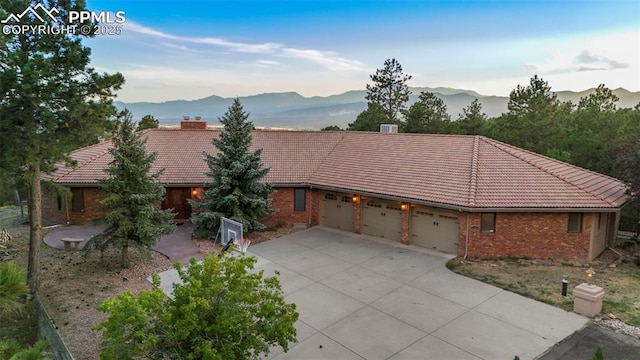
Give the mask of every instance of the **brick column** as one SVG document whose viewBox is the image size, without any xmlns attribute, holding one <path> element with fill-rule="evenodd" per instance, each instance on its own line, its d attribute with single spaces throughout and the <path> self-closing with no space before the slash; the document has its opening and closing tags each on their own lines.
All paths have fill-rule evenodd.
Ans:
<svg viewBox="0 0 640 360">
<path fill-rule="evenodd" d="M 407 245 L 409 245 L 410 233 L 410 223 L 411 211 L 411 207 L 408 203 L 407 206 L 407 210 L 403 210 L 402 213 L 401 239 L 401 243 Z"/>
<path fill-rule="evenodd" d="M 359 234 L 361 233 L 361 206 L 362 198 L 360 195 L 357 202 L 353 202 L 353 223 L 354 221 L 353 231 L 354 233 Z"/>
<path fill-rule="evenodd" d="M 310 202 L 309 200 L 310 222 L 309 226 L 314 226 L 319 225 L 319 217 L 320 195 L 318 190 L 312 189 L 308 191 Z"/>
</svg>

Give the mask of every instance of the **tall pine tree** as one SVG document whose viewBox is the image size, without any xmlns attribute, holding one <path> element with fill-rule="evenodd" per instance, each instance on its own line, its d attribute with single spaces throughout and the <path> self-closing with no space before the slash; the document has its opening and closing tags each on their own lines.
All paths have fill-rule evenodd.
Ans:
<svg viewBox="0 0 640 360">
<path fill-rule="evenodd" d="M 115 109 L 112 105 L 113 93 L 120 88 L 124 80 L 121 74 L 99 74 L 89 66 L 91 50 L 81 44 L 85 35 L 77 33 L 39 31 L 22 31 L 18 34 L 0 34 L 0 166 L 14 178 L 25 178 L 29 188 L 29 213 L 30 235 L 28 278 L 30 292 L 36 292 L 40 283 L 40 246 L 42 242 L 41 174 L 51 171 L 55 163 L 68 159 L 67 154 L 74 149 L 97 141 L 109 126 L 109 118 L 115 114 Z M 55 25 L 62 28 L 68 25 L 69 11 L 87 11 L 84 0 L 49 0 L 44 2 L 32 0 L 0 1 L 0 18 L 4 19 L 10 14 L 23 14 L 27 8 L 44 4 L 49 9 L 58 9 L 54 20 L 46 16 L 37 17 L 30 11 L 10 25 L 29 26 Z"/>
<path fill-rule="evenodd" d="M 105 171 L 110 175 L 99 183 L 107 196 L 100 202 L 109 212 L 105 217 L 108 227 L 102 235 L 95 238 L 96 243 L 94 246 L 103 249 L 107 244 L 121 248 L 121 263 L 123 267 L 129 267 L 128 250 L 130 246 L 136 247 L 144 254 L 149 254 L 149 250 L 156 242 L 159 237 L 170 233 L 174 230 L 173 215 L 170 210 L 159 210 L 158 206 L 163 199 L 165 191 L 164 187 L 157 181 L 162 171 L 150 173 L 156 154 L 147 152 L 145 146 L 146 141 L 135 130 L 135 126 L 131 119 L 131 115 L 127 110 L 121 115 L 125 118 L 120 124 L 113 138 L 114 147 L 110 150 L 113 160 Z"/>
<path fill-rule="evenodd" d="M 413 77 L 404 73 L 401 65 L 395 58 L 385 60 L 383 69 L 377 69 L 375 74 L 370 75 L 373 84 L 366 84 L 367 93 L 365 97 L 368 102 L 379 105 L 382 109 L 385 115 L 387 124 L 396 124 L 400 122 L 400 118 L 405 112 L 410 93 L 410 89 L 406 83 Z"/>
<path fill-rule="evenodd" d="M 198 237 L 215 237 L 219 229 L 221 217 L 229 218 L 242 223 L 245 230 L 261 230 L 265 227 L 259 220 L 268 213 L 271 201 L 268 197 L 272 193 L 271 184 L 259 181 L 267 175 L 269 168 L 264 168 L 260 158 L 262 149 L 251 152 L 249 150 L 252 139 L 251 132 L 253 125 L 239 100 L 235 99 L 229 109 L 219 120 L 225 126 L 218 137 L 211 140 L 219 152 L 214 156 L 206 154 L 206 161 L 210 171 L 206 174 L 214 180 L 207 184 L 203 197 L 197 201 L 191 201 L 191 205 L 199 211 L 191 216 L 192 222 L 195 226 L 194 235 Z"/>
<path fill-rule="evenodd" d="M 450 116 L 448 115 L 446 106 L 440 98 L 436 97 L 434 93 L 424 91 L 420 93 L 418 101 L 413 104 L 407 112 L 406 121 L 403 127 L 403 131 L 409 133 L 433 133 L 431 134 L 448 133 L 450 130 Z"/>
</svg>

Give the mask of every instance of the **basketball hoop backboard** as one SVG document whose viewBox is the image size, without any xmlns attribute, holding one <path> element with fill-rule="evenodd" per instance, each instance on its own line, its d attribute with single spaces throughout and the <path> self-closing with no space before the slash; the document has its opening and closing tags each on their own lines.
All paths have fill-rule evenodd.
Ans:
<svg viewBox="0 0 640 360">
<path fill-rule="evenodd" d="M 221 240 L 222 246 L 227 245 L 227 243 L 235 241 L 237 239 L 243 239 L 243 228 L 242 224 L 236 221 L 227 218 L 221 217 L 221 223 L 220 228 Z"/>
</svg>

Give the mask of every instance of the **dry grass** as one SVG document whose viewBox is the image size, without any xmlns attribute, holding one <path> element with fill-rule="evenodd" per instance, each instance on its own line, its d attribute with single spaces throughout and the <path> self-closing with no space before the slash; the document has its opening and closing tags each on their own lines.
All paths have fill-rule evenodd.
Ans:
<svg viewBox="0 0 640 360">
<path fill-rule="evenodd" d="M 135 249 L 130 249 L 131 268 L 124 269 L 119 266 L 119 250 L 108 250 L 102 260 L 99 253 L 91 254 L 85 259 L 83 252 L 78 251 L 53 249 L 44 244 L 41 248 L 41 285 L 39 293 L 50 315 L 63 339 L 76 359 L 97 359 L 100 348 L 101 334 L 93 329 L 106 316 L 97 310 L 97 306 L 107 298 L 126 291 L 137 293 L 143 289 L 151 289 L 151 284 L 146 280 L 150 275 L 172 268 L 171 262 L 162 255 L 153 252 L 151 259 L 144 259 Z M 26 267 L 28 259 L 28 244 L 29 228 L 15 219 L 21 215 L 18 207 L 0 208 L 0 225 L 8 229 L 13 238 L 11 246 L 16 262 Z M 288 226 L 273 230 L 255 234 L 249 234 L 249 238 L 258 242 L 277 237 L 296 231 Z M 211 241 L 195 241 L 201 253 L 206 254 L 214 250 Z M 13 329 L 22 325 L 15 323 Z"/>
<path fill-rule="evenodd" d="M 573 306 L 572 288 L 586 281 L 586 265 L 556 263 L 551 261 L 512 260 L 462 260 L 458 258 L 450 261 L 447 267 L 460 274 L 465 275 L 516 293 L 571 311 Z M 606 314 L 612 314 L 626 323 L 636 326 L 640 326 L 640 267 L 629 261 L 624 261 L 615 267 L 608 267 L 618 258 L 611 251 L 607 250 L 604 255 L 595 262 L 591 264 L 596 272 L 593 283 L 604 288 L 605 292 L 602 312 Z M 568 297 L 561 296 L 561 281 L 565 274 L 569 278 Z"/>
</svg>

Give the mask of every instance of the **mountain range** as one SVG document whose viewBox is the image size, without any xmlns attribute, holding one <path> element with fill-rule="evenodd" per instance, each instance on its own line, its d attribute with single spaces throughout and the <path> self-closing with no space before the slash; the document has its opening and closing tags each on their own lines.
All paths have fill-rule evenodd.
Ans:
<svg viewBox="0 0 640 360">
<path fill-rule="evenodd" d="M 302 129 L 318 129 L 330 125 L 337 125 L 343 128 L 356 119 L 357 115 L 366 109 L 365 90 L 352 90 L 338 95 L 305 97 L 295 92 L 269 93 L 239 97 L 246 111 L 250 113 L 250 119 L 257 127 L 280 127 Z M 233 99 L 214 95 L 197 100 L 176 100 L 157 103 L 147 102 L 114 102 L 117 108 L 130 110 L 136 120 L 147 114 L 151 114 L 163 125 L 177 125 L 184 116 L 200 116 L 211 125 L 219 124 L 217 118 L 223 114 L 231 104 Z M 422 87 L 410 88 L 412 94 L 409 101 L 409 105 L 416 101 L 421 91 L 432 92 L 444 102 L 452 119 L 457 119 L 462 110 L 477 98 L 482 105 L 483 111 L 490 117 L 495 117 L 507 111 L 508 97 L 481 95 L 475 91 L 441 87 L 434 88 Z M 640 92 L 631 92 L 619 87 L 612 92 L 619 97 L 618 106 L 623 108 L 632 107 L 640 103 Z M 588 89 L 580 92 L 566 91 L 555 92 L 561 101 L 570 101 L 577 104 L 581 98 L 594 91 L 594 89 Z"/>
</svg>

